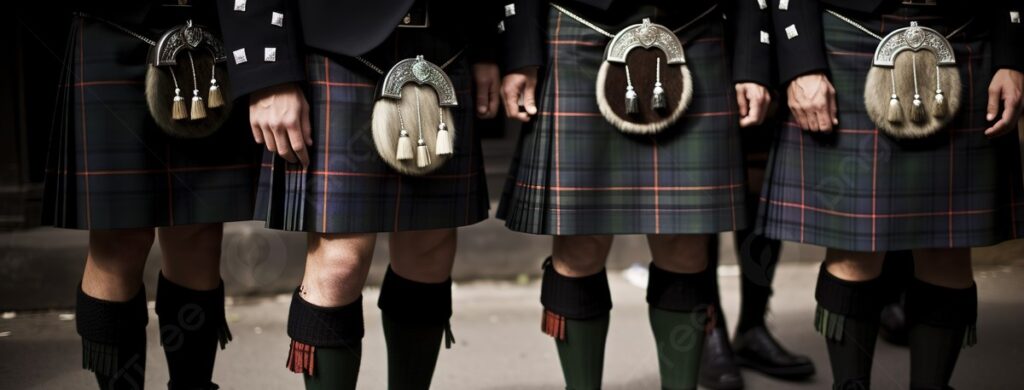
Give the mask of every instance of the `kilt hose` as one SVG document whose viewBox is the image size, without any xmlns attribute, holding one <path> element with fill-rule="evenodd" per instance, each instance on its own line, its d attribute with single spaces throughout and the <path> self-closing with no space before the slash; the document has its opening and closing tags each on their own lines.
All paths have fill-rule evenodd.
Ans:
<svg viewBox="0 0 1024 390">
<path fill-rule="evenodd" d="M 1024 234 L 1024 196 L 1017 133 L 989 140 L 983 133 L 986 128 L 987 89 L 993 74 L 988 28 L 978 21 L 951 38 L 964 87 L 963 106 L 951 125 L 926 139 L 898 140 L 879 132 L 867 115 L 863 101 L 864 84 L 878 40 L 829 14 L 822 14 L 830 77 L 837 91 L 839 128 L 828 135 L 802 131 L 792 120 L 782 126 L 775 143 L 762 196 L 757 231 L 771 238 L 846 250 L 875 252 L 923 248 L 959 248 L 991 245 Z M 915 20 L 946 35 L 966 21 L 951 21 L 920 8 L 902 8 L 897 14 L 874 17 L 846 15 L 876 33 L 886 34 Z"/>
<path fill-rule="evenodd" d="M 145 99 L 144 84 L 149 45 L 103 22 L 77 17 L 69 38 L 54 125 L 51 132 L 45 183 L 43 223 L 57 227 L 80 229 L 114 229 L 156 227 L 247 220 L 252 219 L 259 162 L 259 151 L 252 139 L 244 109 L 213 135 L 200 139 L 177 139 L 164 134 L 151 118 Z M 151 37 L 159 36 L 162 30 L 139 30 Z M 192 89 L 190 83 L 182 89 Z"/>
<path fill-rule="evenodd" d="M 532 123 L 524 125 L 505 186 L 498 214 L 512 230 L 534 234 L 555 235 L 712 233 L 740 229 L 745 226 L 744 177 L 729 53 L 724 39 L 722 22 L 713 14 L 681 32 L 688 65 L 693 75 L 693 100 L 688 110 L 676 124 L 655 135 L 626 135 L 614 127 L 600 114 L 595 95 L 595 83 L 608 38 L 554 9 L 550 12 L 548 34 L 548 61 L 538 95 L 539 113 Z"/>
<path fill-rule="evenodd" d="M 489 206 L 479 138 L 472 128 L 473 104 L 469 64 L 461 57 L 445 69 L 455 87 L 459 106 L 453 109 L 455 129 L 454 152 L 444 166 L 425 176 L 412 176 L 400 174 L 387 165 L 378 155 L 371 131 L 371 115 L 376 97 L 378 82 L 384 78 L 351 58 L 339 60 L 320 54 L 309 54 L 307 58 L 308 100 L 310 104 L 313 145 L 310 149 L 310 166 L 303 170 L 298 164 L 287 164 L 277 155 L 265 154 L 257 203 L 257 218 L 266 220 L 268 228 L 323 233 L 370 233 L 451 228 L 473 224 L 487 218 Z M 390 39 L 374 52 L 386 52 L 389 62 L 377 61 L 374 65 L 386 71 L 397 61 L 415 56 L 414 44 L 398 47 L 395 39 Z M 457 48 L 443 54 L 426 56 L 428 61 L 441 64 L 457 52 Z"/>
</svg>

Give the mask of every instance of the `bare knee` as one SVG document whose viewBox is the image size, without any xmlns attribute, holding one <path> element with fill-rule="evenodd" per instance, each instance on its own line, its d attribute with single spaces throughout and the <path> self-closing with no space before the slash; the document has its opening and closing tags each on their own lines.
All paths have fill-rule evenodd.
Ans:
<svg viewBox="0 0 1024 390">
<path fill-rule="evenodd" d="M 391 266 L 393 271 L 404 278 L 423 283 L 440 283 L 448 279 L 451 273 L 457 246 L 457 229 L 438 229 L 436 230 L 400 232 L 391 233 L 389 243 L 391 259 Z"/>
<path fill-rule="evenodd" d="M 351 302 L 358 298 L 365 283 L 372 257 L 376 238 L 376 234 L 309 234 L 306 268 L 301 288 L 303 297 L 311 303 L 322 306 L 340 306 Z"/>
<path fill-rule="evenodd" d="M 913 255 L 915 263 L 915 277 L 927 283 L 952 288 L 968 288 L 974 284 L 970 250 L 966 248 L 959 248 L 955 249 L 923 249 L 915 250 Z"/>
<path fill-rule="evenodd" d="M 142 284 L 142 276 L 148 255 L 155 236 L 154 230 L 150 228 L 142 229 L 94 230 L 89 232 L 89 250 L 85 270 L 83 274 L 82 287 L 87 294 L 96 298 L 117 301 L 126 301 L 135 295 Z"/>
<path fill-rule="evenodd" d="M 562 275 L 572 277 L 578 277 L 592 275 L 597 273 L 604 269 L 614 236 L 555 236 L 553 246 L 553 264 L 557 272 Z"/>
<path fill-rule="evenodd" d="M 708 257 L 709 234 L 689 234 L 687 235 L 648 235 L 648 242 L 654 262 L 659 268 L 676 273 L 695 273 L 703 271 L 707 267 Z"/>
<path fill-rule="evenodd" d="M 850 281 L 865 281 L 874 279 L 880 276 L 885 255 L 885 252 L 862 252 L 848 251 L 829 248 L 826 254 L 826 268 L 830 274 L 840 279 Z"/>
<path fill-rule="evenodd" d="M 223 232 L 223 225 L 218 223 L 160 228 L 157 233 L 163 258 L 162 274 L 169 280 L 179 285 L 196 290 L 208 290 L 216 288 L 220 285 L 220 267 L 221 247 Z"/>
</svg>

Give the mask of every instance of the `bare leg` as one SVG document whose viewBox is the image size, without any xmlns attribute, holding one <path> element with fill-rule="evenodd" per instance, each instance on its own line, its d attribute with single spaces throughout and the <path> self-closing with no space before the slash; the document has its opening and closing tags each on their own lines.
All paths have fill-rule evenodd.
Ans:
<svg viewBox="0 0 1024 390">
<path fill-rule="evenodd" d="M 150 228 L 142 229 L 106 230 L 94 230 L 89 232 L 89 250 L 82 282 L 82 289 L 88 295 L 94 298 L 110 301 L 121 302 L 129 300 L 137 294 L 142 284 L 142 278 L 147 256 L 154 240 L 154 230 Z"/>
</svg>

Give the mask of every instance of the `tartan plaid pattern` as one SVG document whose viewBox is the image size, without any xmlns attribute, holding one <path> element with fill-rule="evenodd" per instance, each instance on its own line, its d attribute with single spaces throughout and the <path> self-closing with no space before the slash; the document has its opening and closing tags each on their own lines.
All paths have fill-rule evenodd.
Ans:
<svg viewBox="0 0 1024 390">
<path fill-rule="evenodd" d="M 78 18 L 73 26 L 65 63 L 66 71 L 61 93 L 65 99 L 51 136 L 45 183 L 43 223 L 57 227 L 81 229 L 112 229 L 153 227 L 247 220 L 252 218 L 259 156 L 244 116 L 238 117 L 212 136 L 196 140 L 176 139 L 165 135 L 155 124 L 149 114 L 144 95 L 145 62 L 148 45 L 101 22 Z M 150 31 L 152 37 L 160 31 Z"/>
<path fill-rule="evenodd" d="M 313 146 L 310 151 L 311 165 L 305 170 L 267 152 L 261 177 L 257 217 L 266 220 L 269 228 L 325 233 L 367 233 L 450 228 L 469 225 L 487 218 L 489 206 L 479 138 L 472 128 L 472 105 L 469 68 L 466 61 L 460 59 L 446 69 L 456 89 L 460 105 L 453 110 L 456 133 L 454 153 L 446 164 L 431 174 L 420 177 L 398 174 L 378 156 L 371 132 L 371 117 L 379 76 L 363 65 L 350 60 L 341 62 L 319 54 L 311 54 L 306 58 L 313 131 Z M 397 53 L 415 49 L 412 44 L 393 49 L 386 44 L 374 52 Z M 376 66 L 386 71 L 391 65 L 377 61 Z M 428 60 L 440 63 L 446 60 L 428 56 Z"/>
<path fill-rule="evenodd" d="M 988 33 L 984 26 L 976 23 L 951 39 L 964 85 L 963 108 L 949 127 L 930 137 L 919 140 L 897 140 L 880 133 L 867 116 L 862 98 L 864 82 L 878 41 L 828 14 L 823 17 L 831 79 L 837 89 L 840 130 L 825 136 L 803 132 L 791 122 L 781 128 L 771 158 L 759 214 L 758 230 L 771 238 L 807 243 L 838 249 L 873 252 L 921 248 L 975 247 L 994 244 L 1024 234 L 1024 195 L 1016 134 L 990 140 L 984 136 L 987 88 L 993 74 Z M 893 15 L 858 20 L 864 27 L 885 34 L 916 20 L 945 34 L 963 24 L 925 14 L 921 9 L 906 8 Z"/>
<path fill-rule="evenodd" d="M 682 32 L 686 56 L 695 83 L 693 102 L 684 117 L 675 125 L 654 136 L 625 135 L 609 124 L 599 112 L 595 95 L 595 82 L 608 38 L 553 9 L 549 17 L 548 64 L 538 96 L 540 113 L 533 123 L 524 127 L 505 187 L 498 214 L 510 229 L 522 232 L 547 235 L 712 233 L 745 228 L 744 175 L 729 58 L 721 21 L 712 16 Z M 636 22 L 649 15 L 637 15 Z"/>
</svg>

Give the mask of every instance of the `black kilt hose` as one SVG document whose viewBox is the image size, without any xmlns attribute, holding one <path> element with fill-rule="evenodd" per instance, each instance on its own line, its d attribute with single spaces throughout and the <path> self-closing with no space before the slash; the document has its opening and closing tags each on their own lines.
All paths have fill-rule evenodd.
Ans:
<svg viewBox="0 0 1024 390">
<path fill-rule="evenodd" d="M 412 176 L 400 174 L 385 163 L 377 153 L 370 127 L 378 83 L 384 78 L 357 60 L 311 53 L 307 58 L 308 100 L 310 105 L 313 145 L 310 149 L 310 165 L 305 171 L 295 164 L 285 164 L 282 158 L 269 153 L 265 155 L 258 198 L 257 218 L 266 219 L 269 228 L 324 233 L 368 233 L 453 228 L 472 224 L 487 218 L 489 206 L 479 138 L 472 128 L 473 103 L 469 65 L 464 54 L 444 69 L 454 84 L 459 105 L 452 110 L 455 127 L 454 152 L 444 166 L 425 176 Z M 415 41 L 429 38 L 417 29 L 397 29 L 394 35 L 365 57 L 385 72 L 398 61 L 424 54 L 426 60 L 442 65 L 462 48 L 434 44 L 427 53 Z"/>
<path fill-rule="evenodd" d="M 693 102 L 679 122 L 656 135 L 626 135 L 614 127 L 600 114 L 595 95 L 595 83 L 608 38 L 552 8 L 550 13 L 547 39 L 548 59 L 538 92 L 539 113 L 532 123 L 524 126 L 506 184 L 498 214 L 512 230 L 535 234 L 558 235 L 629 234 L 681 234 L 714 233 L 745 228 L 744 175 L 738 128 L 738 116 L 730 70 L 730 52 L 723 36 L 724 27 L 719 14 L 715 12 L 680 32 L 688 65 L 693 76 Z M 636 15 L 635 23 L 652 15 Z"/>
<path fill-rule="evenodd" d="M 868 118 L 863 101 L 864 84 L 878 40 L 829 14 L 822 14 L 830 77 L 837 91 L 839 128 L 831 134 L 823 135 L 804 132 L 791 121 L 781 128 L 770 160 L 757 229 L 772 238 L 847 250 L 875 252 L 921 248 L 958 248 L 990 245 L 1024 235 L 1024 197 L 1017 134 L 989 139 L 982 134 L 986 128 L 987 89 L 993 74 L 989 33 L 985 25 L 976 22 L 951 38 L 964 87 L 963 106 L 954 121 L 935 135 L 919 140 L 897 140 L 879 132 Z M 966 21 L 953 21 L 927 14 L 928 8 L 903 8 L 896 14 L 873 18 L 846 14 L 867 28 L 884 35 L 915 20 L 946 35 Z"/>
<path fill-rule="evenodd" d="M 65 63 L 69 77 L 62 82 L 61 95 L 65 99 L 56 115 L 56 125 L 51 135 L 46 177 L 43 223 L 57 227 L 81 229 L 114 229 L 156 227 L 234 221 L 252 219 L 259 161 L 259 150 L 251 138 L 244 107 L 222 128 L 210 137 L 199 139 L 179 139 L 168 136 L 157 127 L 148 110 L 144 93 L 146 62 L 149 45 L 101 21 L 78 17 L 73 25 Z M 152 39 L 166 30 L 158 29 L 136 29 Z"/>
</svg>

